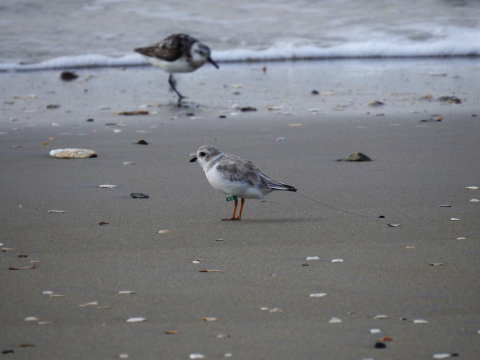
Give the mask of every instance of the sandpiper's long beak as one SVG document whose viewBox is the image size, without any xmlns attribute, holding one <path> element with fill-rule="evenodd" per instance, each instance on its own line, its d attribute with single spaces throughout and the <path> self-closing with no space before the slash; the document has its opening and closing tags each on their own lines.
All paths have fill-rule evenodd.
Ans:
<svg viewBox="0 0 480 360">
<path fill-rule="evenodd" d="M 188 161 L 190 162 L 196 162 L 197 161 L 197 157 L 195 156 Z"/>
<path fill-rule="evenodd" d="M 208 57 L 207 61 L 211 63 L 213 65 L 218 69 L 219 69 L 219 67 L 217 63 L 212 59 L 209 57 Z"/>
</svg>

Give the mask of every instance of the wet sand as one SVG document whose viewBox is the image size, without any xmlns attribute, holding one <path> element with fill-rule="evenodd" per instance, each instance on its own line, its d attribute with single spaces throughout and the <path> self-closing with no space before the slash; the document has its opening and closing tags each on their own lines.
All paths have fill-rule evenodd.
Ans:
<svg viewBox="0 0 480 360">
<path fill-rule="evenodd" d="M 126 353 L 130 359 L 188 359 L 191 353 L 203 353 L 206 359 L 223 357 L 227 352 L 237 359 L 430 359 L 438 353 L 460 354 L 461 359 L 475 359 L 480 351 L 479 259 L 480 215 L 479 190 L 466 190 L 466 186 L 480 186 L 480 109 L 479 62 L 468 60 L 352 61 L 277 63 L 243 65 L 222 65 L 220 71 L 206 66 L 194 73 L 180 76 L 178 89 L 201 107 L 176 109 L 174 94 L 167 91 L 167 76 L 155 68 L 79 70 L 77 81 L 61 82 L 59 72 L 2 73 L 0 135 L 1 226 L 0 243 L 14 251 L 1 252 L 1 351 L 15 351 L 3 356 L 14 359 L 115 359 Z M 223 222 L 219 219 L 231 215 L 233 205 L 209 185 L 199 164 L 189 164 L 189 154 L 206 143 L 253 161 L 269 176 L 297 187 L 302 194 L 334 207 L 369 217 L 357 217 L 315 203 L 293 193 L 274 192 L 266 203 L 247 199 L 241 222 Z M 96 150 L 98 158 L 62 161 L 48 156 L 49 150 L 72 147 Z M 374 159 L 366 163 L 349 163 L 336 161 L 358 150 Z M 150 110 L 146 116 L 119 116 L 117 110 Z M 438 102 L 441 95 L 456 95 L 463 104 Z M 387 335 L 386 349 L 374 349 L 375 342 Z M 374 99 L 386 104 L 378 108 L 361 105 Z M 132 199 L 133 191 L 148 194 L 150 199 Z M 257 112 L 239 112 L 231 107 L 255 107 Z M 146 322 L 126 323 L 130 317 L 147 317 Z M 13 271 L 9 268 L 35 265 L 35 269 Z M 113 189 L 98 188 L 102 183 L 119 185 Z M 217 269 L 222 273 L 202 273 L 201 269 Z M 45 109 L 48 104 L 59 104 L 59 109 Z M 136 294 L 120 295 L 121 290 L 132 290 Z M 202 321 L 202 317 L 216 317 L 218 321 Z M 314 293 L 327 293 L 325 297 L 309 297 Z M 432 94 L 432 100 L 419 100 L 426 94 Z M 179 330 L 179 334 L 167 335 L 166 330 Z M 66 297 L 50 297 L 44 290 Z M 441 121 L 419 122 L 441 116 Z M 144 138 L 149 146 L 134 144 Z M 37 317 L 39 321 L 23 321 L 27 317 Z M 98 305 L 78 306 L 97 300 Z M 328 323 L 335 316 L 342 323 Z M 14 98 L 34 94 L 37 98 Z M 53 209 L 66 213 L 48 214 Z M 370 334 L 374 327 L 382 332 Z M 320 260 L 305 260 L 316 255 Z"/>
</svg>

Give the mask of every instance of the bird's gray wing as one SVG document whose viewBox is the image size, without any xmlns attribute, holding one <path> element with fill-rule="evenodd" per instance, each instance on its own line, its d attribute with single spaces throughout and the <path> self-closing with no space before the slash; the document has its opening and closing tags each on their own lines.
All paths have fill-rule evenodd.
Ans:
<svg viewBox="0 0 480 360">
<path fill-rule="evenodd" d="M 185 54 L 190 57 L 190 55 L 188 50 L 192 44 L 198 41 L 194 38 L 188 35 L 184 34 L 175 34 L 168 37 L 162 41 L 152 46 L 133 49 L 137 52 L 143 55 L 150 57 L 157 58 L 162 60 L 171 62 L 175 61 Z"/>
</svg>

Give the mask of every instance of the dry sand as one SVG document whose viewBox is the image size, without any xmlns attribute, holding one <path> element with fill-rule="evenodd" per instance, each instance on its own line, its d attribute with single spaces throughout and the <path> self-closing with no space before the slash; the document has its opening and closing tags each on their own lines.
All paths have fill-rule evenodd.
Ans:
<svg viewBox="0 0 480 360">
<path fill-rule="evenodd" d="M 126 353 L 130 359 L 188 359 L 191 353 L 204 354 L 206 359 L 222 358 L 228 352 L 236 359 L 431 359 L 435 353 L 459 354 L 461 359 L 477 359 L 480 352 L 480 260 L 480 204 L 469 201 L 480 196 L 480 190 L 466 190 L 466 186 L 480 186 L 480 86 L 478 61 L 467 60 L 341 61 L 268 64 L 264 74 L 262 64 L 222 65 L 219 71 L 210 66 L 180 77 L 178 89 L 201 107 L 189 109 L 176 109 L 174 93 L 167 93 L 167 75 L 153 68 L 79 70 L 77 81 L 62 82 L 57 71 L 1 74 L 0 163 L 0 243 L 14 251 L 1 252 L 0 347 L 8 359 L 115 359 Z M 267 202 L 247 201 L 241 222 L 220 222 L 234 207 L 210 186 L 198 164 L 189 164 L 189 154 L 205 143 L 253 161 L 269 176 L 297 187 L 300 192 L 321 202 L 367 216 L 358 217 L 327 208 L 292 193 L 275 192 Z M 72 161 L 50 158 L 49 150 L 71 147 L 94 149 L 99 157 Z M 367 163 L 349 163 L 336 161 L 358 150 L 374 159 Z M 143 116 L 119 116 L 116 111 L 137 109 L 144 103 L 151 114 Z M 439 103 L 440 95 L 456 95 L 463 104 Z M 375 342 L 384 336 L 392 337 L 384 349 L 374 349 Z M 233 105 L 256 107 L 258 111 L 242 113 L 231 109 Z M 386 103 L 379 108 L 361 105 L 373 99 Z M 146 193 L 150 199 L 131 199 L 132 192 Z M 146 322 L 126 323 L 130 317 L 147 317 Z M 9 267 L 34 265 L 35 269 L 13 271 Z M 218 269 L 223 273 L 200 273 L 200 269 Z M 113 189 L 98 188 L 102 183 L 119 185 Z M 261 307 L 282 309 L 278 312 L 262 311 Z M 204 322 L 202 317 L 216 317 L 218 321 Z M 78 306 L 96 300 L 99 306 Z M 60 104 L 58 109 L 45 109 L 48 104 Z M 324 297 L 312 298 L 311 293 L 327 293 Z M 132 290 L 136 294 L 120 295 L 121 290 Z M 177 330 L 181 333 L 167 336 L 166 330 Z M 134 145 L 144 138 L 150 145 Z M 66 297 L 50 297 L 44 290 Z M 418 99 L 430 92 L 432 100 Z M 419 122 L 441 116 L 441 121 Z M 35 93 L 35 98 L 14 98 Z M 37 317 L 39 321 L 23 321 L 27 317 Z M 66 213 L 48 214 L 53 208 Z M 335 316 L 341 323 L 328 323 Z M 267 106 L 284 107 L 269 111 Z M 310 95 L 314 89 L 324 94 Z M 413 323 L 420 318 L 429 323 Z M 305 260 L 316 255 L 320 260 Z"/>
</svg>

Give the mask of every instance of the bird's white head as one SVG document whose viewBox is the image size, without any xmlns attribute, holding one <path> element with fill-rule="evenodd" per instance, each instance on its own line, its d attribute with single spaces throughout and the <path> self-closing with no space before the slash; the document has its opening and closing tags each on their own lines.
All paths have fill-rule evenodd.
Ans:
<svg viewBox="0 0 480 360">
<path fill-rule="evenodd" d="M 211 52 L 209 47 L 202 43 L 197 41 L 192 46 L 190 50 L 190 52 L 191 58 L 193 63 L 198 65 L 198 67 L 203 65 L 204 63 L 208 61 L 218 69 L 219 67 L 216 62 L 212 60 L 210 56 Z"/>
<path fill-rule="evenodd" d="M 209 145 L 204 145 L 197 150 L 196 156 L 192 157 L 189 162 L 194 162 L 198 161 L 198 162 L 206 172 L 210 164 L 220 158 L 223 154 L 220 150 L 213 146 Z"/>
</svg>

